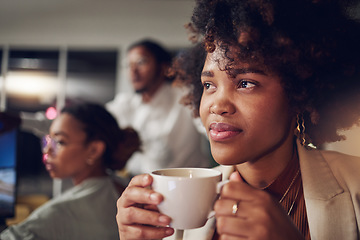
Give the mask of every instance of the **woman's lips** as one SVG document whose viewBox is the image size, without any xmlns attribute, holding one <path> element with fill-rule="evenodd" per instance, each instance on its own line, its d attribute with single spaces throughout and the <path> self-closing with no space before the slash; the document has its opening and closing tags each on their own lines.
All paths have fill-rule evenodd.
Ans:
<svg viewBox="0 0 360 240">
<path fill-rule="evenodd" d="M 209 136 L 212 140 L 217 141 L 224 141 L 237 135 L 241 133 L 243 131 L 242 130 L 231 125 L 223 123 L 211 123 L 209 129 Z"/>
</svg>

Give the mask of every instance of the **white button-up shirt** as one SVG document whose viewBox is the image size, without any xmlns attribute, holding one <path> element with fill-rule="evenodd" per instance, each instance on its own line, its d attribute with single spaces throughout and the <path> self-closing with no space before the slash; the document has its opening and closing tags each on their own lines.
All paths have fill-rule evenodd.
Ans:
<svg viewBox="0 0 360 240">
<path fill-rule="evenodd" d="M 106 108 L 114 115 L 121 127 L 132 127 L 139 133 L 142 141 L 142 152 L 135 153 L 127 163 L 126 168 L 132 175 L 147 173 L 153 170 L 172 167 L 209 167 L 211 162 L 209 158 L 204 151 L 204 136 L 200 134 L 195 125 L 190 109 L 184 106 L 179 102 L 184 93 L 178 88 L 172 87 L 169 83 L 165 83 L 156 93 L 149 103 L 143 103 L 141 94 L 131 93 L 119 93 L 114 100 L 106 104 Z"/>
</svg>

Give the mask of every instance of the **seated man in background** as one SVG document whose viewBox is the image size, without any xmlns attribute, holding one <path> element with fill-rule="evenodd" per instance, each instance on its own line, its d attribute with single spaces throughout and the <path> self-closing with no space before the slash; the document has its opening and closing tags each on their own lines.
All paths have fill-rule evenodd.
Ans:
<svg viewBox="0 0 360 240">
<path fill-rule="evenodd" d="M 89 103 L 84 103 L 65 107 L 51 125 L 49 133 L 44 140 L 44 164 L 51 177 L 60 179 L 71 178 L 74 186 L 59 196 L 51 200 L 35 210 L 28 218 L 19 224 L 11 226 L 2 232 L 0 236 L 1 240 L 42 239 L 77 240 L 81 239 L 94 240 L 118 239 L 118 232 L 115 219 L 116 209 L 116 202 L 125 187 L 120 184 L 119 179 L 112 175 L 112 171 L 122 169 L 131 155 L 140 148 L 140 140 L 137 132 L 129 128 L 125 129 L 119 128 L 116 119 L 100 105 Z"/>
<path fill-rule="evenodd" d="M 135 153 L 125 166 L 130 175 L 134 175 L 143 173 L 162 168 L 173 167 L 209 167 L 211 162 L 202 149 L 202 137 L 196 129 L 190 110 L 179 103 L 184 91 L 171 85 L 172 79 L 167 75 L 172 58 L 170 54 L 164 48 L 154 41 L 146 40 L 135 43 L 128 48 L 127 55 L 130 80 L 135 92 L 133 93 L 119 93 L 114 100 L 106 104 L 107 109 L 117 118 L 121 127 L 126 127 L 130 126 L 139 132 L 143 144 L 142 148 L 142 152 Z"/>
</svg>

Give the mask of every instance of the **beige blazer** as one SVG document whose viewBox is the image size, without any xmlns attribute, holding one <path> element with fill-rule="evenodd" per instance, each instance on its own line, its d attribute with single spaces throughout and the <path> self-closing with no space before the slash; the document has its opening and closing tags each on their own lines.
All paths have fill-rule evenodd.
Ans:
<svg viewBox="0 0 360 240">
<path fill-rule="evenodd" d="M 298 148 L 305 200 L 311 237 L 312 240 L 356 240 L 360 239 L 359 227 L 360 225 L 360 158 L 343 154 L 337 152 L 313 150 L 308 150 L 298 144 Z M 215 219 L 210 219 L 205 226 L 201 228 L 183 231 L 183 240 L 211 240 L 214 232 L 215 224 Z M 218 169 L 223 172 L 223 178 L 227 179 L 234 170 L 233 166 L 219 166 Z M 177 240 L 175 234 L 165 240 Z"/>
</svg>

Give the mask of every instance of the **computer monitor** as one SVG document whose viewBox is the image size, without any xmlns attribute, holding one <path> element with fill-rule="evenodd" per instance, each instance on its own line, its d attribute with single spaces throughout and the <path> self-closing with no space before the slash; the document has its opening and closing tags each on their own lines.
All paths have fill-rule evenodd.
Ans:
<svg viewBox="0 0 360 240">
<path fill-rule="evenodd" d="M 4 119 L 3 115 L 0 115 L 0 220 L 2 225 L 4 223 L 6 218 L 14 217 L 15 213 L 15 208 L 17 188 L 17 151 L 18 125 L 13 122 L 9 123 L 9 119 Z"/>
</svg>

